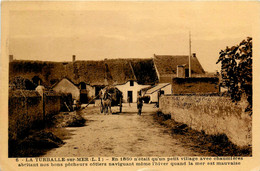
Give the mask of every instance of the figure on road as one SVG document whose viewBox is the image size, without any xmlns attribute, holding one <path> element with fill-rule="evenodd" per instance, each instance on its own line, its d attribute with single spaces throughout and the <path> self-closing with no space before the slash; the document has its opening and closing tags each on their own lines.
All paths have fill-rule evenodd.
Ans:
<svg viewBox="0 0 260 171">
<path fill-rule="evenodd" d="M 142 97 L 139 95 L 137 98 L 137 103 L 138 115 L 141 115 L 143 103 Z"/>
</svg>

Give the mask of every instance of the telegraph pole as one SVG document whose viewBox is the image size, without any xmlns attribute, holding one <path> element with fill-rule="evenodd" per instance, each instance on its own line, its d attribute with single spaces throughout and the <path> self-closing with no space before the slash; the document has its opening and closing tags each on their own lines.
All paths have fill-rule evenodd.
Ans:
<svg viewBox="0 0 260 171">
<path fill-rule="evenodd" d="M 189 77 L 191 77 L 191 34 L 189 30 Z"/>
</svg>

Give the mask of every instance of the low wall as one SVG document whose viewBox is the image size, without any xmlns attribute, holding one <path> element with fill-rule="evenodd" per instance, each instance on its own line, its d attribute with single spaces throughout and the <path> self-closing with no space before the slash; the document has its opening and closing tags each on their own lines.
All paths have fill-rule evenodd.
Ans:
<svg viewBox="0 0 260 171">
<path fill-rule="evenodd" d="M 19 90 L 15 91 L 9 91 L 9 138 L 12 139 L 16 139 L 18 135 L 19 136 L 27 129 L 31 128 L 33 124 L 36 120 L 37 121 L 43 120 L 43 108 L 41 100 L 41 97 L 38 92 L 30 90 L 25 91 L 23 90 Z"/>
<path fill-rule="evenodd" d="M 46 92 L 45 95 L 44 103 L 43 105 L 42 97 L 37 91 L 31 90 L 10 90 L 9 93 L 9 138 L 14 140 L 23 135 L 23 133 L 27 131 L 28 129 L 32 128 L 33 125 L 42 121 L 48 116 L 58 113 L 60 110 L 60 95 L 57 94 L 53 92 Z"/>
<path fill-rule="evenodd" d="M 247 105 L 245 101 L 238 103 L 237 105 L 231 101 L 229 97 L 213 96 L 178 95 L 175 96 L 164 96 L 160 97 L 160 110 L 165 114 L 171 114 L 171 118 L 178 122 L 184 123 L 193 129 L 200 131 L 204 130 L 206 134 L 213 135 L 222 134 L 226 134 L 230 141 L 237 145 L 241 147 L 244 146 L 252 145 L 251 129 L 252 127 L 252 118 L 246 113 L 244 111 Z"/>
</svg>

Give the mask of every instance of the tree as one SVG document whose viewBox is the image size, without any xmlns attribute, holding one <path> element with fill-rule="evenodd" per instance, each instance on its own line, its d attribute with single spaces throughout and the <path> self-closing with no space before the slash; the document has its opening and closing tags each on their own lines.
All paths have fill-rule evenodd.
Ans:
<svg viewBox="0 0 260 171">
<path fill-rule="evenodd" d="M 249 104 L 246 110 L 251 110 L 252 108 L 252 39 L 251 37 L 247 37 L 247 39 L 242 41 L 241 43 L 237 45 L 230 48 L 226 46 L 226 49 L 219 52 L 219 58 L 217 62 L 217 65 L 220 61 L 221 63 L 221 71 L 222 81 L 221 86 L 224 87 L 228 88 L 228 91 L 231 96 L 231 99 L 235 102 L 240 101 L 241 99 L 242 94 L 245 94 L 249 103 Z"/>
</svg>

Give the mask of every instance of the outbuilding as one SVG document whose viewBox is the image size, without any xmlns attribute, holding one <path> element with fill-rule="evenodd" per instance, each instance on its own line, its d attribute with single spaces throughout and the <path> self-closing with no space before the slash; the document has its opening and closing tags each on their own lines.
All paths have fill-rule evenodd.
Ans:
<svg viewBox="0 0 260 171">
<path fill-rule="evenodd" d="M 151 88 L 146 91 L 145 96 L 149 96 L 150 98 L 150 102 L 158 102 L 158 100 L 159 96 L 165 94 L 165 95 L 168 94 L 172 94 L 172 85 L 169 83 L 160 83 L 155 86 Z"/>
<path fill-rule="evenodd" d="M 52 89 L 57 92 L 60 93 L 70 93 L 72 94 L 72 98 L 79 101 L 80 97 L 80 89 L 70 80 L 66 78 L 63 78 L 63 79 L 59 81 L 59 82 L 54 85 Z"/>
</svg>

